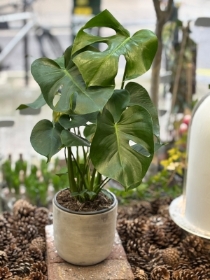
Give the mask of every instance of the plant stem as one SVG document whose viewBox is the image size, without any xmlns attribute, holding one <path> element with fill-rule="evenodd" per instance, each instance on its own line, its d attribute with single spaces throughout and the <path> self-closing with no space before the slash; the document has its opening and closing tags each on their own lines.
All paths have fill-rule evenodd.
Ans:
<svg viewBox="0 0 210 280">
<path fill-rule="evenodd" d="M 79 166 L 78 162 L 75 158 L 72 152 L 71 153 L 71 154 L 74 159 L 76 166 L 81 177 L 82 182 L 84 183 L 86 189 L 86 184 L 84 179 L 84 175 L 81 170 Z"/>
<path fill-rule="evenodd" d="M 71 147 L 66 148 L 68 149 L 68 156 L 67 163 L 68 173 L 69 183 L 70 191 L 75 192 L 77 192 L 76 181 L 75 183 L 74 174 L 73 165 L 72 154 Z"/>
<path fill-rule="evenodd" d="M 66 150 L 67 148 L 65 146 L 64 150 L 65 160 L 67 166 L 68 164 L 67 155 Z"/>
<path fill-rule="evenodd" d="M 108 182 L 108 181 L 112 180 L 110 178 L 106 177 L 101 184 L 99 188 L 101 190 Z"/>
<path fill-rule="evenodd" d="M 102 177 L 102 176 L 98 171 L 96 181 L 96 185 L 100 185 Z"/>
<path fill-rule="evenodd" d="M 125 66 L 122 82 L 121 85 L 121 89 L 125 88 L 124 87 L 125 81 L 126 71 L 126 67 L 127 63 Z"/>
<path fill-rule="evenodd" d="M 82 146 L 83 154 L 84 159 L 84 163 L 86 163 L 87 155 L 86 157 L 86 152 L 84 146 Z M 78 134 L 81 138 L 81 133 L 79 128 L 78 130 Z"/>
<path fill-rule="evenodd" d="M 94 167 L 92 174 L 90 185 L 90 190 L 92 191 L 94 188 L 94 184 L 96 172 L 96 170 Z"/>
</svg>

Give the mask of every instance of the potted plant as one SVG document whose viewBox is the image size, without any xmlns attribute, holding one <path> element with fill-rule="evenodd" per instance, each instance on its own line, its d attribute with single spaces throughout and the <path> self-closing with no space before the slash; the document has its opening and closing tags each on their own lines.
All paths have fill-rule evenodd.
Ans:
<svg viewBox="0 0 210 280">
<path fill-rule="evenodd" d="M 136 82 L 125 83 L 129 80 L 134 79 L 146 72 L 150 68 L 157 49 L 157 39 L 153 32 L 146 30 L 141 30 L 132 35 L 118 22 L 108 10 L 104 11 L 89 20 L 79 31 L 73 43 L 62 56 L 54 60 L 46 58 L 41 58 L 34 61 L 31 70 L 34 78 L 40 86 L 41 93 L 37 100 L 30 104 L 20 105 L 17 109 L 23 109 L 27 107 L 39 108 L 46 104 L 52 109 L 53 121 L 45 120 L 39 121 L 32 130 L 30 141 L 34 149 L 50 161 L 51 157 L 64 148 L 67 167 L 67 173 L 69 180 L 69 186 L 55 195 L 54 204 L 54 232 L 55 244 L 59 255 L 64 259 L 74 264 L 89 265 L 102 261 L 110 254 L 114 239 L 116 222 L 117 202 L 115 196 L 103 188 L 110 179 L 118 181 L 127 190 L 139 186 L 149 167 L 153 158 L 155 147 L 159 146 L 159 126 L 157 112 L 146 90 Z M 118 70 L 118 62 L 121 55 L 125 57 L 126 62 L 121 87 L 116 90 L 115 81 Z M 117 34 L 107 37 L 93 36 L 88 30 L 97 27 L 105 27 L 113 29 Z M 92 45 L 102 43 L 107 44 L 107 50 L 101 51 Z"/>
</svg>

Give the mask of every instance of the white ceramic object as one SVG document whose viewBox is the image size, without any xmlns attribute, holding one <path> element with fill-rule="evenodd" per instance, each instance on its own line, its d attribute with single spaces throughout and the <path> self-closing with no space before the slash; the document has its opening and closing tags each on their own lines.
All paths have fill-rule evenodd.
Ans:
<svg viewBox="0 0 210 280">
<path fill-rule="evenodd" d="M 208 94 L 199 101 L 193 112 L 188 136 L 187 161 L 187 173 L 185 179 L 184 191 L 182 196 L 175 199 L 171 204 L 169 209 L 172 219 L 181 227 L 187 231 L 210 240 L 210 221 L 209 217 L 210 211 L 210 94 Z"/>
<path fill-rule="evenodd" d="M 94 213 L 94 212 L 89 213 L 83 212 L 71 212 L 59 205 L 55 197 L 53 201 L 53 220 L 54 240 L 56 249 L 60 257 L 66 261 L 73 264 L 82 266 L 93 265 L 102 261 L 108 257 L 111 252 L 113 246 L 116 228 L 117 210 L 117 198 L 111 193 L 113 197 L 113 203 L 109 209 Z"/>
</svg>

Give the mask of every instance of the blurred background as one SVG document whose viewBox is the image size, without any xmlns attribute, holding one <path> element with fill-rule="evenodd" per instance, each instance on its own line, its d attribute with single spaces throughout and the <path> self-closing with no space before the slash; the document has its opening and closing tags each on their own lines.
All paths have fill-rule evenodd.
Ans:
<svg viewBox="0 0 210 280">
<path fill-rule="evenodd" d="M 50 111 L 44 107 L 40 110 L 19 112 L 15 109 L 20 105 L 32 102 L 40 93 L 39 87 L 33 79 L 30 73 L 30 65 L 36 59 L 43 56 L 54 58 L 61 56 L 63 51 L 71 44 L 77 31 L 91 16 L 107 8 L 131 34 L 140 29 L 149 29 L 155 32 L 156 28 L 157 18 L 155 7 L 155 2 L 161 6 L 161 10 L 166 11 L 167 1 L 149 0 L 71 0 L 0 0 L 0 160 L 2 164 L 8 160 L 13 164 L 23 158 L 30 167 L 43 159 L 32 149 L 30 142 L 30 134 L 33 127 L 41 118 L 51 119 Z M 159 111 L 161 132 L 161 141 L 166 142 L 173 141 L 178 127 L 174 125 L 174 116 L 180 121 L 184 116 L 190 114 L 193 102 L 208 93 L 210 81 L 210 57 L 209 53 L 210 47 L 210 26 L 209 22 L 210 0 L 173 0 L 173 12 L 168 20 L 161 38 L 163 45 L 157 97 L 158 97 L 157 106 Z M 184 44 L 184 60 L 180 61 L 184 68 L 179 69 L 181 73 L 185 73 L 179 80 L 179 86 L 176 90 L 177 100 L 173 100 L 174 81 L 176 81 L 177 68 L 180 57 L 179 52 L 185 35 L 188 39 L 188 45 Z M 139 79 L 140 83 L 151 93 L 151 87 L 152 71 L 150 70 Z M 120 74 L 123 73 L 123 62 L 120 62 Z M 169 122 L 173 108 L 173 121 Z M 101 29 L 100 34 L 105 34 L 107 30 Z M 62 153 L 57 155 L 62 160 L 64 156 Z"/>
</svg>

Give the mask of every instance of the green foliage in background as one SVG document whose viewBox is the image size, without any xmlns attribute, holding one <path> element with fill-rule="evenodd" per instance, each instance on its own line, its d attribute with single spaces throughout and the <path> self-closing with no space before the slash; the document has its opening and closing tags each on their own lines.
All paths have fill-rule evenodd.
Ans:
<svg viewBox="0 0 210 280">
<path fill-rule="evenodd" d="M 57 173 L 62 173 L 67 168 L 62 167 L 61 162 L 57 157 L 55 160 L 53 166 L 53 168 L 49 169 L 49 166 L 43 158 L 37 165 L 29 165 L 22 157 L 14 163 L 14 168 L 11 159 L 6 160 L 2 165 L 2 170 L 4 187 L 8 188 L 9 192 L 8 196 L 10 198 L 14 196 L 16 200 L 20 198 L 25 198 L 35 205 L 40 206 L 47 206 L 51 201 L 52 197 L 54 193 L 63 188 L 68 186 L 68 178 L 66 173 L 60 179 Z"/>
</svg>

